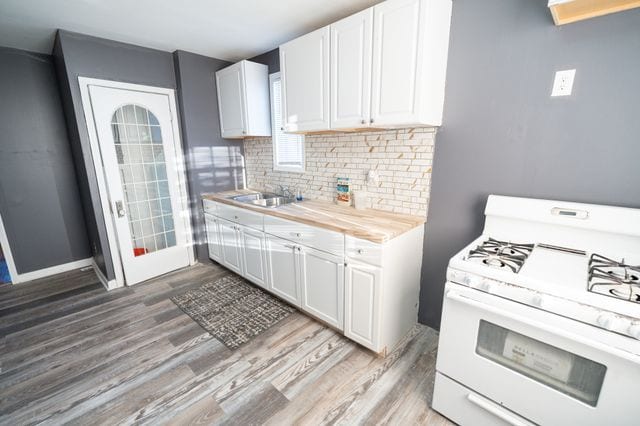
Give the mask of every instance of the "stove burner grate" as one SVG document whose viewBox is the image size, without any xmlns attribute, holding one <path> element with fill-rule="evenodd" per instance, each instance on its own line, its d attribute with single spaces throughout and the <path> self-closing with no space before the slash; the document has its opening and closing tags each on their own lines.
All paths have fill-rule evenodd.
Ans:
<svg viewBox="0 0 640 426">
<path fill-rule="evenodd" d="M 503 268 L 507 267 L 515 273 L 519 271 L 527 258 L 534 248 L 534 244 L 519 244 L 501 241 L 490 238 L 475 249 L 471 250 L 467 256 L 467 259 L 478 259 L 488 266 L 499 268 Z"/>
<path fill-rule="evenodd" d="M 621 299 L 640 303 L 640 265 L 634 266 L 625 264 L 624 258 L 619 262 L 605 257 L 594 252 L 589 259 L 588 291 L 603 294 Z"/>
</svg>

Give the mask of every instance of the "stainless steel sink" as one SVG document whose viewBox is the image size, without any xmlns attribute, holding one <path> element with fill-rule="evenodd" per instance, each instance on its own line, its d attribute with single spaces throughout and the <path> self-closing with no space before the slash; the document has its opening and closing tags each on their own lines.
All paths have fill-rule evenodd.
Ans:
<svg viewBox="0 0 640 426">
<path fill-rule="evenodd" d="M 254 194 L 250 194 L 231 197 L 234 200 L 243 203 L 250 204 L 258 206 L 270 208 L 274 208 L 282 205 L 289 204 L 295 202 L 295 198 L 285 197 L 272 193 L 256 193 Z"/>
<path fill-rule="evenodd" d="M 254 201 L 273 198 L 280 197 L 274 193 L 268 193 L 258 193 L 242 195 L 234 196 L 230 198 L 234 200 L 243 203 L 250 203 Z"/>
</svg>

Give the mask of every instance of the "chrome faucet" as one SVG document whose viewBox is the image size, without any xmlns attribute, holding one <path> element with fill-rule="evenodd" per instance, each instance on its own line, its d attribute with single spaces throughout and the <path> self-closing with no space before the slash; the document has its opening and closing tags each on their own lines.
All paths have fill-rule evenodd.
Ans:
<svg viewBox="0 0 640 426">
<path fill-rule="evenodd" d="M 293 192 L 287 187 L 283 185 L 277 185 L 279 191 L 278 195 L 280 195 L 287 198 L 292 198 L 295 196 Z"/>
</svg>

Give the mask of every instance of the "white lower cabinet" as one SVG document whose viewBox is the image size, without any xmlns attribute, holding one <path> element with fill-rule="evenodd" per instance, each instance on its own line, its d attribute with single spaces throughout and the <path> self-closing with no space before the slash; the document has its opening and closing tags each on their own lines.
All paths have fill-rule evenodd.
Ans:
<svg viewBox="0 0 640 426">
<path fill-rule="evenodd" d="M 300 308 L 342 331 L 343 330 L 344 294 L 344 261 L 341 257 L 306 247 L 302 247 L 299 251 L 299 257 L 302 300 Z"/>
<path fill-rule="evenodd" d="M 223 204 L 209 203 L 205 207 L 209 257 L 312 316 L 343 332 L 346 337 L 384 356 L 396 346 L 417 321 L 417 315 L 424 228 L 418 227 L 381 244 L 316 227 Z"/>
<path fill-rule="evenodd" d="M 242 262 L 244 266 L 244 277 L 261 287 L 265 289 L 269 289 L 265 236 L 263 232 L 242 226 L 240 228 L 240 238 L 242 253 Z"/>
<path fill-rule="evenodd" d="M 217 217 L 207 214 L 205 216 L 205 223 L 206 229 L 208 250 L 209 258 L 217 262 L 222 263 L 222 249 Z"/>
<path fill-rule="evenodd" d="M 266 234 L 266 242 L 270 289 L 274 293 L 282 298 L 295 305 L 300 307 L 301 294 L 299 284 L 299 267 L 297 246 L 289 241 Z"/>
<path fill-rule="evenodd" d="M 220 233 L 222 257 L 222 262 L 226 267 L 243 276 L 241 243 L 240 234 L 240 227 L 232 222 L 219 218 L 218 217 L 218 222 Z"/>
<path fill-rule="evenodd" d="M 380 317 L 380 305 L 382 286 L 382 269 L 375 266 L 349 261 L 345 271 L 345 321 L 344 332 L 347 337 L 377 352 L 381 350 L 379 321 Z"/>
</svg>

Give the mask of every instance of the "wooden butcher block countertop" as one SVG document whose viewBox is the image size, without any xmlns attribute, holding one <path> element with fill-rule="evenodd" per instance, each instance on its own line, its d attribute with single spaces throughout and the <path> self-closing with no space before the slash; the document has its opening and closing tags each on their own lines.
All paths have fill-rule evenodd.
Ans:
<svg viewBox="0 0 640 426">
<path fill-rule="evenodd" d="M 237 190 L 203 195 L 202 198 L 293 221 L 324 228 L 377 243 L 383 243 L 425 223 L 425 218 L 421 217 L 387 212 L 373 209 L 357 210 L 352 207 L 338 205 L 328 201 L 310 200 L 283 205 L 276 208 L 267 208 L 235 201 L 229 198 L 238 195 L 257 193 L 251 190 Z"/>
</svg>

